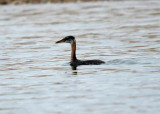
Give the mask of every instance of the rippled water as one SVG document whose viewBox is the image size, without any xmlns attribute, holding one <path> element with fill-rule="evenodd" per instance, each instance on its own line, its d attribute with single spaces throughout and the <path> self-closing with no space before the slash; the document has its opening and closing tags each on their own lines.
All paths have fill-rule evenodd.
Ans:
<svg viewBox="0 0 160 114">
<path fill-rule="evenodd" d="M 0 6 L 0 91 L 0 113 L 15 114 L 73 114 L 91 113 L 100 114 L 104 114 L 109 113 L 114 114 L 121 113 L 125 114 L 132 113 L 159 114 L 160 110 L 160 26 L 160 1 L 146 1 L 102 2 L 57 4 L 25 5 L 16 6 L 12 5 L 6 6 Z M 75 35 L 77 42 L 77 55 L 79 59 L 99 59 L 104 60 L 107 64 L 99 65 L 80 66 L 74 71 L 68 64 L 70 57 L 70 44 L 55 44 L 55 41 L 57 41 L 68 35 Z"/>
</svg>

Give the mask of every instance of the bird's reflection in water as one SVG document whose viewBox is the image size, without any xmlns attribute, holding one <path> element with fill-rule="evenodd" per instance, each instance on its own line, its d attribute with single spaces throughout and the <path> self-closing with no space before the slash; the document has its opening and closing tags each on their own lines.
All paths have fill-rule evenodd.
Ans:
<svg viewBox="0 0 160 114">
<path fill-rule="evenodd" d="M 73 71 L 73 73 L 72 71 L 73 75 L 77 75 L 77 66 L 71 66 L 71 67 Z"/>
</svg>

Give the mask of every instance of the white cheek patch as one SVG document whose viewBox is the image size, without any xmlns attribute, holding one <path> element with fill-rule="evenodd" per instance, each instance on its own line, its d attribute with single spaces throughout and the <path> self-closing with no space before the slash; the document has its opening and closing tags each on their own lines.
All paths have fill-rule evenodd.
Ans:
<svg viewBox="0 0 160 114">
<path fill-rule="evenodd" d="M 75 39 L 73 40 L 68 40 L 64 41 L 67 43 L 71 43 L 71 45 L 74 41 L 75 43 Z"/>
<path fill-rule="evenodd" d="M 72 45 L 73 41 L 73 40 L 70 41 Z"/>
<path fill-rule="evenodd" d="M 71 44 L 76 41 L 74 40 L 76 39 L 72 40 L 71 39 Z"/>
<path fill-rule="evenodd" d="M 70 41 L 67 40 L 64 42 L 68 43 L 72 43 Z"/>
</svg>

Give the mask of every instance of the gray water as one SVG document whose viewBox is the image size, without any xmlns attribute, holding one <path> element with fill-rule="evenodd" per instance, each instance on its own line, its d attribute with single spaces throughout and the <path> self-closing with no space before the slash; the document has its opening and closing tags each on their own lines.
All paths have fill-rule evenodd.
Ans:
<svg viewBox="0 0 160 114">
<path fill-rule="evenodd" d="M 0 6 L 0 113 L 3 114 L 88 114 L 127 114 L 131 113 L 154 114 L 160 114 L 160 1 L 154 1 L 119 1 L 82 3 L 54 4 L 25 5 L 13 6 L 15 5 Z M 68 63 L 70 60 L 70 52 L 71 48 L 69 44 L 55 44 L 55 42 L 68 35 L 73 35 L 76 37 L 77 45 L 77 57 L 84 60 L 91 59 L 100 59 L 105 61 L 106 63 L 102 65 L 97 65 L 79 66 L 75 71 Z"/>
</svg>

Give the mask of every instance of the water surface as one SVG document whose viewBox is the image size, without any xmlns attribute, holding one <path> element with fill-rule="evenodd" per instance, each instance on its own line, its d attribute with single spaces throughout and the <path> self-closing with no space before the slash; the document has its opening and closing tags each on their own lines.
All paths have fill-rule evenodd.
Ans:
<svg viewBox="0 0 160 114">
<path fill-rule="evenodd" d="M 100 114 L 112 113 L 111 114 L 119 113 L 123 114 L 133 113 L 158 114 L 160 111 L 160 56 L 160 2 L 158 1 L 128 1 L 120 2 L 120 1 L 81 3 L 25 5 L 16 6 L 12 5 L 4 6 L 0 6 L 0 83 L 0 113 L 12 114 L 47 114 L 83 114 L 87 113 Z M 99 59 L 104 60 L 107 64 L 99 65 L 80 66 L 74 71 L 68 64 L 70 60 L 70 44 L 55 44 L 56 41 L 68 35 L 73 35 L 76 37 L 77 45 L 77 57 L 80 59 Z"/>
</svg>

